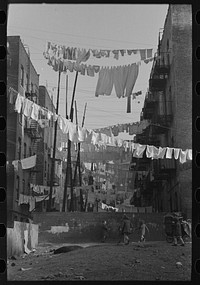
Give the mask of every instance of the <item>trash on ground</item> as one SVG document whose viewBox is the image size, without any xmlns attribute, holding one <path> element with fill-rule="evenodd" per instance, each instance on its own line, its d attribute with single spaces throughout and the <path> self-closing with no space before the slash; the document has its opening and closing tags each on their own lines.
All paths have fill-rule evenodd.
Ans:
<svg viewBox="0 0 200 285">
<path fill-rule="evenodd" d="M 31 269 L 33 268 L 22 268 L 24 267 L 20 268 L 20 271 L 26 271 Z"/>
<path fill-rule="evenodd" d="M 176 262 L 176 267 L 179 268 L 183 266 L 181 262 Z"/>
</svg>

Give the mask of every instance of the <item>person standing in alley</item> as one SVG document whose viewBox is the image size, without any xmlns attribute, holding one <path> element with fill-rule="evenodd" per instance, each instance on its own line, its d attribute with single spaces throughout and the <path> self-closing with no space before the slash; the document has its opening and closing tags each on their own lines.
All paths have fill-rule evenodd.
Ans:
<svg viewBox="0 0 200 285">
<path fill-rule="evenodd" d="M 184 246 L 185 244 L 182 238 L 181 224 L 180 219 L 176 213 L 173 214 L 172 226 L 173 240 L 173 244 L 171 245 L 176 246 L 177 246 L 178 239 L 181 243 L 181 246 Z"/>
<path fill-rule="evenodd" d="M 108 236 L 108 228 L 107 223 L 104 219 L 104 221 L 102 221 L 102 225 L 103 235 L 102 241 L 103 243 L 107 240 Z"/>
<path fill-rule="evenodd" d="M 131 233 L 132 224 L 129 218 L 126 214 L 124 214 L 122 220 L 122 226 L 120 228 L 121 231 L 120 240 L 118 243 L 119 244 L 121 240 L 122 235 L 123 236 L 123 240 L 125 245 L 129 244 L 129 236 Z"/>
<path fill-rule="evenodd" d="M 140 242 L 145 242 L 145 238 L 146 228 L 149 233 L 149 230 L 144 221 L 145 220 L 140 220 L 139 225 L 140 238 Z"/>
</svg>

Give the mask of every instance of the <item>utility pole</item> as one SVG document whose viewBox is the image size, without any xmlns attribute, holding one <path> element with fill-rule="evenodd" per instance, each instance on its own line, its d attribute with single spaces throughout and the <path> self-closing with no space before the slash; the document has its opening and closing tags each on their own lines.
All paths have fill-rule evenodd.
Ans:
<svg viewBox="0 0 200 285">
<path fill-rule="evenodd" d="M 54 178 L 55 164 L 55 159 L 56 147 L 57 131 L 57 120 L 55 121 L 54 138 L 53 153 L 51 169 L 51 174 L 50 189 L 49 200 L 48 207 L 48 211 L 51 211 L 52 201 L 52 194 Z M 56 114 L 58 114 L 59 102 L 59 98 L 60 84 L 61 72 L 59 69 L 58 82 L 57 97 Z"/>
</svg>

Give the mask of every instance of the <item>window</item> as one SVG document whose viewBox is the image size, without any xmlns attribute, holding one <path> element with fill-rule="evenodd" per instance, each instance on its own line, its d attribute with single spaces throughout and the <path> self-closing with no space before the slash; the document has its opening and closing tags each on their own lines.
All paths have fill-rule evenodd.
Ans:
<svg viewBox="0 0 200 285">
<path fill-rule="evenodd" d="M 26 76 L 26 91 L 29 92 L 29 77 L 27 73 Z"/>
<path fill-rule="evenodd" d="M 31 83 L 31 92 L 33 92 L 33 83 Z"/>
<path fill-rule="evenodd" d="M 19 136 L 18 141 L 18 158 L 20 161 L 21 157 L 21 139 Z"/>
<path fill-rule="evenodd" d="M 24 144 L 24 158 L 26 158 L 27 148 L 27 146 L 25 142 Z"/>
<path fill-rule="evenodd" d="M 22 186 L 23 194 L 25 194 L 25 179 L 23 179 L 22 182 Z"/>
<path fill-rule="evenodd" d="M 21 67 L 21 86 L 24 86 L 24 68 L 22 64 Z"/>
<path fill-rule="evenodd" d="M 17 200 L 19 200 L 19 176 L 17 176 L 16 179 L 16 190 L 17 196 Z"/>
<path fill-rule="evenodd" d="M 29 156 L 32 156 L 32 150 L 30 146 L 29 149 Z"/>
</svg>

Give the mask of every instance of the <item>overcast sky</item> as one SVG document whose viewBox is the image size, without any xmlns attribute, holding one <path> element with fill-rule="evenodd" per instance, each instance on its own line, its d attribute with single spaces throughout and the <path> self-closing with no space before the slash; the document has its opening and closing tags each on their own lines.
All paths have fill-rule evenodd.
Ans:
<svg viewBox="0 0 200 285">
<path fill-rule="evenodd" d="M 109 4 L 67 4 L 63 5 L 59 4 L 54 5 L 42 4 L 16 4 L 9 6 L 7 35 L 19 35 L 23 43 L 29 46 L 32 62 L 38 74 L 40 74 L 40 85 L 47 85 L 49 90 L 53 93 L 55 103 L 58 77 L 58 73 L 52 70 L 43 56 L 43 52 L 47 41 L 72 47 L 104 49 L 128 49 L 153 48 L 155 53 L 157 48 L 159 30 L 163 28 L 167 13 L 168 5 L 162 4 L 163 5 Z M 93 77 L 79 75 L 78 78 L 75 98 L 77 102 L 79 123 L 81 124 L 84 106 L 87 101 L 87 109 L 85 123 L 85 127 L 89 129 L 114 125 L 124 123 L 135 122 L 139 120 L 144 98 L 148 85 L 148 81 L 151 69 L 152 61 L 148 64 L 142 63 L 140 69 L 139 75 L 134 88 L 133 92 L 142 91 L 142 95 L 135 100 L 132 100 L 132 110 L 131 114 L 126 114 L 126 98 L 117 98 L 114 89 L 110 96 L 104 96 L 94 97 L 98 77 L 98 73 Z M 127 56 L 117 61 L 109 59 L 109 62 L 102 59 L 95 59 L 95 62 L 88 60 L 87 64 L 94 64 L 102 66 L 107 65 L 121 65 L 135 62 L 134 56 Z M 59 113 L 65 117 L 65 88 L 66 74 L 61 74 L 61 87 Z M 69 79 L 68 100 L 70 105 L 75 76 L 75 72 L 68 72 Z"/>
</svg>

